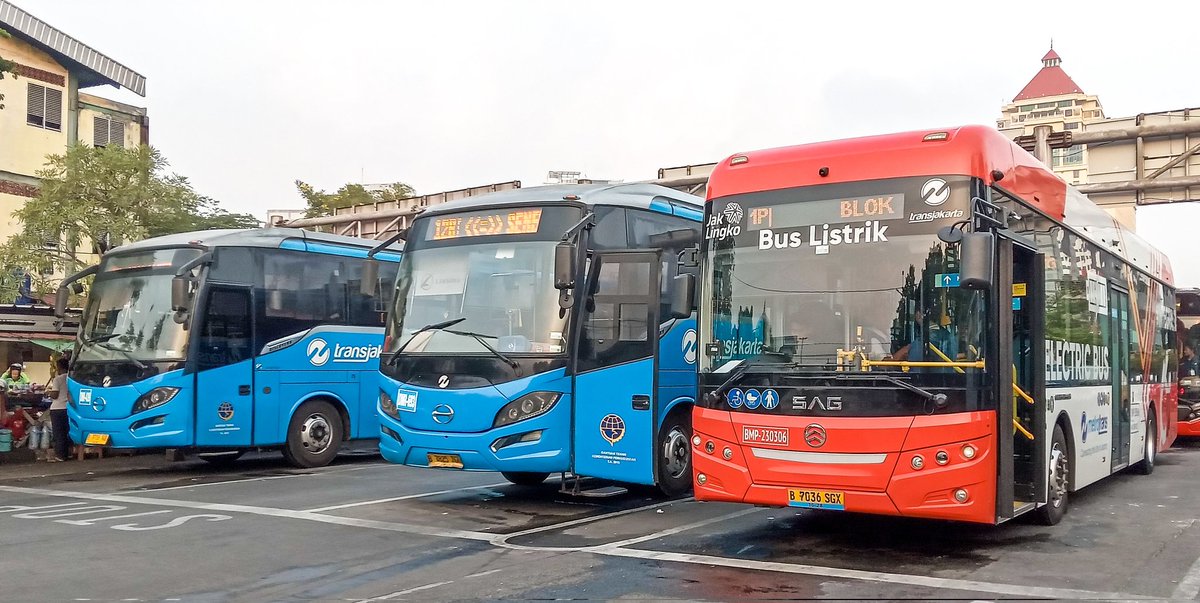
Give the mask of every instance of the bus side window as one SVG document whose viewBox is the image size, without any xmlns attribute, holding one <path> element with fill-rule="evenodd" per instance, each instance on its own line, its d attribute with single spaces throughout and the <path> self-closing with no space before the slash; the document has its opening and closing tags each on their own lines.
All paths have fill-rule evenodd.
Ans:
<svg viewBox="0 0 1200 603">
<path fill-rule="evenodd" d="M 650 309 L 645 302 L 649 297 L 649 265 L 643 262 L 603 262 L 597 277 L 592 310 L 585 315 L 579 355 L 579 367 L 582 372 L 651 356 L 653 352 L 653 340 L 650 336 Z"/>
<path fill-rule="evenodd" d="M 244 289 L 225 289 L 214 286 L 210 291 L 202 329 L 198 361 L 199 369 L 215 368 L 232 364 L 251 358 L 253 356 L 249 291 Z"/>
<path fill-rule="evenodd" d="M 650 211 L 636 210 L 628 210 L 628 228 L 630 239 L 630 249 L 648 249 L 653 247 L 651 236 L 684 230 L 699 230 L 699 223 L 675 216 Z M 660 302 L 659 321 L 667 321 L 670 316 L 670 295 L 678 269 L 677 255 L 681 249 L 664 249 L 661 261 L 660 280 Z"/>
<path fill-rule="evenodd" d="M 591 248 L 597 250 L 623 249 L 628 248 L 625 209 L 620 207 L 600 206 L 595 208 L 596 224 L 591 230 L 590 241 Z"/>
</svg>

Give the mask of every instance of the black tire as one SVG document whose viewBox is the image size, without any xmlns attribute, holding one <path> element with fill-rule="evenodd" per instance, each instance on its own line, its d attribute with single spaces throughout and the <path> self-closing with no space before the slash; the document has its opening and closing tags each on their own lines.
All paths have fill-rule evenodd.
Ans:
<svg viewBox="0 0 1200 603">
<path fill-rule="evenodd" d="M 202 453 L 197 456 L 214 467 L 227 468 L 233 466 L 238 459 L 244 454 L 244 451 L 232 451 L 220 453 Z"/>
<path fill-rule="evenodd" d="M 681 496 L 692 489 L 691 428 L 691 413 L 687 410 L 680 412 L 672 412 L 664 423 L 659 433 L 656 444 L 656 461 L 658 465 L 658 489 L 668 497 Z"/>
<path fill-rule="evenodd" d="M 1134 471 L 1139 474 L 1144 475 L 1149 475 L 1153 473 L 1156 464 L 1157 446 L 1157 428 L 1156 417 L 1153 409 L 1148 415 L 1146 426 L 1145 456 L 1143 460 L 1138 463 L 1134 466 Z"/>
<path fill-rule="evenodd" d="M 1050 456 L 1048 460 L 1047 478 L 1048 484 L 1047 488 L 1048 502 L 1037 509 L 1037 520 L 1043 525 L 1052 526 L 1058 524 L 1066 513 L 1069 505 L 1069 479 L 1071 467 L 1070 451 L 1061 425 L 1056 424 L 1052 436 Z"/>
<path fill-rule="evenodd" d="M 329 464 L 339 452 L 344 436 L 342 417 L 331 403 L 323 400 L 311 400 L 302 404 L 290 420 L 287 437 L 283 450 L 284 458 L 294 466 L 304 468 L 321 467 Z"/>
<path fill-rule="evenodd" d="M 548 477 L 550 473 L 526 472 L 502 472 L 502 476 L 511 483 L 520 486 L 531 487 L 541 485 Z"/>
</svg>

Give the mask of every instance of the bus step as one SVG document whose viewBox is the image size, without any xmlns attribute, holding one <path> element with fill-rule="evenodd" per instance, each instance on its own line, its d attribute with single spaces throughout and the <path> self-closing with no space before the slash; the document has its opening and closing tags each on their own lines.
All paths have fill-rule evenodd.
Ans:
<svg viewBox="0 0 1200 603">
<path fill-rule="evenodd" d="M 586 497 L 591 498 L 605 498 L 622 495 L 629 491 L 625 488 L 611 485 L 592 487 L 584 487 L 590 485 L 584 482 L 591 482 L 594 480 L 576 475 L 563 473 L 561 478 L 560 493 L 572 496 Z"/>
</svg>

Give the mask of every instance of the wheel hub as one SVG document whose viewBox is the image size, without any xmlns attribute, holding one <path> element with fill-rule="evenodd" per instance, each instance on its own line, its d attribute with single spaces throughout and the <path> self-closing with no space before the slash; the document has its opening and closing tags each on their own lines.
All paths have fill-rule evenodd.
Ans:
<svg viewBox="0 0 1200 603">
<path fill-rule="evenodd" d="M 1050 488 L 1050 501 L 1052 505 L 1056 507 L 1060 506 L 1067 492 L 1068 476 L 1068 467 L 1066 454 L 1056 443 L 1051 451 L 1049 484 Z"/>
<path fill-rule="evenodd" d="M 680 428 L 673 428 L 665 439 L 663 453 L 666 471 L 672 478 L 680 478 L 689 468 L 689 460 L 690 450 L 687 437 Z"/>
<path fill-rule="evenodd" d="M 305 450 L 312 454 L 319 454 L 323 452 L 330 446 L 332 430 L 326 418 L 319 414 L 312 414 L 303 422 L 301 429 L 301 443 Z"/>
</svg>

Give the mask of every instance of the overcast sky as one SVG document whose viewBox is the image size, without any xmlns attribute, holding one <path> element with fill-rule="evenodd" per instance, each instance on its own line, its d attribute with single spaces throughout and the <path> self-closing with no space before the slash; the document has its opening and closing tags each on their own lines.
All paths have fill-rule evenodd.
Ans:
<svg viewBox="0 0 1200 603">
<path fill-rule="evenodd" d="M 218 199 L 227 209 L 264 215 L 268 208 L 300 207 L 294 179 L 332 190 L 347 182 L 408 182 L 422 194 L 516 179 L 535 186 L 553 169 L 578 170 L 593 178 L 650 179 L 658 168 L 713 161 L 737 151 L 849 136 L 970 123 L 994 124 L 1001 107 L 1037 72 L 1052 37 L 1065 69 L 1087 93 L 1098 94 L 1109 117 L 1200 106 L 1200 80 L 1188 72 L 1195 46 L 1191 36 L 1146 30 L 1137 14 L 1178 23 L 1200 21 L 1200 5 L 1190 2 L 1092 2 L 766 2 L 739 1 L 468 2 L 300 1 L 14 0 L 20 7 L 148 77 L 147 98 L 104 87 L 88 91 L 150 108 L 151 142 L 203 193 Z M 1172 256 L 1181 283 L 1200 286 L 1200 263 L 1191 252 L 1200 206 L 1140 209 L 1139 231 Z"/>
</svg>

